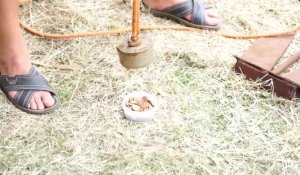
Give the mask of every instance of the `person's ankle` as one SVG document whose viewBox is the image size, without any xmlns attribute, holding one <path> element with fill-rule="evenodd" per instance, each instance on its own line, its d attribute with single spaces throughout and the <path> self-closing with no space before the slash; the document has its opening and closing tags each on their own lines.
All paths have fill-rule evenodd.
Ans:
<svg viewBox="0 0 300 175">
<path fill-rule="evenodd" d="M 1 75 L 15 76 L 18 75 L 26 75 L 29 71 L 31 67 L 31 64 L 29 60 L 28 56 L 23 56 L 23 57 L 16 54 L 12 54 L 9 56 L 1 58 L 0 63 L 0 69 Z"/>
<path fill-rule="evenodd" d="M 175 4 L 185 1 L 186 0 L 154 0 L 156 1 L 152 0 L 144 0 L 144 3 L 150 7 L 154 9 L 161 10 L 162 10 Z"/>
</svg>

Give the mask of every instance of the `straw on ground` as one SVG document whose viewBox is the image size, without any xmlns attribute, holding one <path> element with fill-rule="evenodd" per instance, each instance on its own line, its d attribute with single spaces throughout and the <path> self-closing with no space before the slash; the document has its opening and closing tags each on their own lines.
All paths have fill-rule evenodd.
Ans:
<svg viewBox="0 0 300 175">
<path fill-rule="evenodd" d="M 246 81 L 243 77 L 235 75 L 231 69 L 235 61 L 232 55 L 240 55 L 250 44 L 252 40 L 236 40 L 224 38 L 213 32 L 194 33 L 190 32 L 160 31 L 146 32 L 153 37 L 155 44 L 155 61 L 148 67 L 137 70 L 127 70 L 120 65 L 115 47 L 124 36 L 102 37 L 68 40 L 46 40 L 34 37 L 24 32 L 31 52 L 32 59 L 42 73 L 47 77 L 58 92 L 62 100 L 62 107 L 54 114 L 43 116 L 34 116 L 25 114 L 16 109 L 1 94 L 0 101 L 0 174 L 298 174 L 300 169 L 300 118 L 300 104 L 296 101 L 286 101 L 260 89 L 258 84 Z M 34 2 L 21 8 L 21 19 L 41 31 L 55 33 L 68 33 L 117 29 L 130 26 L 131 10 L 129 0 L 100 0 L 96 1 L 78 0 L 48 0 Z M 268 32 L 281 31 L 294 26 L 300 21 L 300 5 L 298 0 L 268 0 L 233 0 L 229 1 L 207 0 L 209 4 L 215 4 L 224 19 L 224 31 L 234 33 Z M 122 97 L 135 90 L 143 90 L 157 95 L 160 105 L 154 122 L 142 124 L 132 123 L 124 119 L 121 107 Z M 144 9 L 141 22 L 146 25 L 162 24 L 178 25 L 170 21 L 155 18 Z M 283 59 L 287 58 L 299 50 L 300 38 L 298 34 Z"/>
</svg>

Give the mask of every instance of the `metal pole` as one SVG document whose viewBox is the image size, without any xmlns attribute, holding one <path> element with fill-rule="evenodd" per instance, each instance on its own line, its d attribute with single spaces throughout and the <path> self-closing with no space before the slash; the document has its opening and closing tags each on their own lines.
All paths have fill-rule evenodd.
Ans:
<svg viewBox="0 0 300 175">
<path fill-rule="evenodd" d="M 132 29 L 131 42 L 135 42 L 139 40 L 140 28 L 140 0 L 134 0 L 133 3 L 133 8 L 132 25 Z"/>
</svg>

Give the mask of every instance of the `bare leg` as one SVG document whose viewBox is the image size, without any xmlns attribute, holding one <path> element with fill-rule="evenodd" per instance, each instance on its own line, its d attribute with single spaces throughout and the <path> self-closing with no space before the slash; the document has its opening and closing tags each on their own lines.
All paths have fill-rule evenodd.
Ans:
<svg viewBox="0 0 300 175">
<path fill-rule="evenodd" d="M 0 61 L 0 69 L 1 75 L 10 75 L 8 76 L 24 75 L 28 73 L 31 67 L 31 64 L 27 47 L 21 33 L 21 30 L 18 23 L 18 0 L 0 0 Z M 55 102 L 50 93 L 42 91 L 37 91 L 33 96 L 30 102 L 29 107 L 34 110 L 47 108 L 52 106 Z M 9 94 L 13 99 L 17 92 L 10 92 Z"/>
<path fill-rule="evenodd" d="M 149 7 L 160 10 L 164 9 L 178 3 L 186 1 L 187 0 L 144 0 L 144 1 Z M 221 17 L 212 9 L 206 9 L 206 21 L 205 21 L 207 25 L 215 26 L 220 24 L 221 22 Z M 185 18 L 190 21 L 192 20 L 192 16 L 190 15 L 189 15 L 185 17 Z"/>
</svg>

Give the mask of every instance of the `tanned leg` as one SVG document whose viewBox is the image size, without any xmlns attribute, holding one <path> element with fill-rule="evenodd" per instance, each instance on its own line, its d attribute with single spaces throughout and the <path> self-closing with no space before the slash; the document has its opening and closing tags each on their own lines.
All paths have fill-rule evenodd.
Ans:
<svg viewBox="0 0 300 175">
<path fill-rule="evenodd" d="M 27 75 L 31 67 L 31 64 L 27 47 L 23 37 L 22 36 L 20 27 L 18 23 L 18 15 L 19 9 L 18 0 L 0 0 L 0 69 L 1 75 L 15 76 L 18 75 Z M 50 107 L 54 105 L 55 101 L 49 92 L 42 91 L 38 91 L 34 93 L 34 94 L 30 102 L 29 107 L 34 110 L 41 110 Z M 13 99 L 17 92 L 10 92 L 9 94 Z"/>
</svg>

